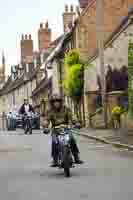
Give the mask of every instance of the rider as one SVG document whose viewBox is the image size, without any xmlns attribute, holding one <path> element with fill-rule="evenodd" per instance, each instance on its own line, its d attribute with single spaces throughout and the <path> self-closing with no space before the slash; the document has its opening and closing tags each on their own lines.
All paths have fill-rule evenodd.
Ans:
<svg viewBox="0 0 133 200">
<path fill-rule="evenodd" d="M 44 124 L 44 128 L 47 128 L 51 121 L 52 128 L 56 127 L 54 126 L 64 125 L 64 124 L 72 126 L 72 115 L 71 110 L 64 106 L 63 104 L 63 100 L 61 96 L 56 94 L 54 95 L 52 95 L 50 99 L 50 104 L 51 108 L 47 113 L 45 117 Z M 71 144 L 72 153 L 74 157 L 74 159 L 76 164 L 81 164 L 84 163 L 80 160 L 79 155 L 79 150 L 76 143 L 75 139 L 72 135 Z M 54 141 L 54 137 L 55 135 L 53 130 L 52 137 L 52 154 L 53 162 L 51 166 L 54 167 L 56 167 L 58 165 L 57 160 L 57 156 L 55 151 L 56 147 L 56 143 Z"/>
<path fill-rule="evenodd" d="M 24 102 L 20 109 L 19 113 L 23 115 L 26 114 L 28 114 L 30 112 L 34 112 L 34 110 L 32 106 L 31 104 L 30 106 L 28 99 L 24 99 Z M 24 123 L 24 117 L 23 120 L 23 128 L 25 124 Z"/>
</svg>

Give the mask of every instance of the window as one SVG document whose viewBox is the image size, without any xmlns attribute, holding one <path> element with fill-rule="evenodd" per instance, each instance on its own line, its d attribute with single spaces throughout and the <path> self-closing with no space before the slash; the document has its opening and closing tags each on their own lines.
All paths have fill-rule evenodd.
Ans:
<svg viewBox="0 0 133 200">
<path fill-rule="evenodd" d="M 79 48 L 87 48 L 87 32 L 85 28 L 86 27 L 81 27 L 81 29 L 79 31 Z"/>
<path fill-rule="evenodd" d="M 29 64 L 26 64 L 26 71 L 28 74 L 29 70 Z"/>
</svg>

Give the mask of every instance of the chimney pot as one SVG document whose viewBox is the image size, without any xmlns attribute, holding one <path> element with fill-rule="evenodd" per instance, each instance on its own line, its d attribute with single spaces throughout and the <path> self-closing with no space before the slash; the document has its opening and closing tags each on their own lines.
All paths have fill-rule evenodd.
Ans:
<svg viewBox="0 0 133 200">
<path fill-rule="evenodd" d="M 65 5 L 65 12 L 68 12 L 68 5 Z"/>
<path fill-rule="evenodd" d="M 72 13 L 74 11 L 73 6 L 72 4 L 71 6 L 71 9 L 70 9 Z"/>
<path fill-rule="evenodd" d="M 24 40 L 24 36 L 23 33 L 21 39 Z"/>
<path fill-rule="evenodd" d="M 42 30 L 43 26 L 43 23 L 40 23 L 40 27 Z"/>
<path fill-rule="evenodd" d="M 27 33 L 25 36 L 25 40 L 29 39 L 28 38 Z"/>
<path fill-rule="evenodd" d="M 78 16 L 80 13 L 79 6 L 77 6 L 76 9 Z"/>
<path fill-rule="evenodd" d="M 49 25 L 48 20 L 45 25 L 45 28 L 48 29 L 49 27 Z"/>
<path fill-rule="evenodd" d="M 29 38 L 30 41 L 32 38 L 30 33 Z"/>
</svg>

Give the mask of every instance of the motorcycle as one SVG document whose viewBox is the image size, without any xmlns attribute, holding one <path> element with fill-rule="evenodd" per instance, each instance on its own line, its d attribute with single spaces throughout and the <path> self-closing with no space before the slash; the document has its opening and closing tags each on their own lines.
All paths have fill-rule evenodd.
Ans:
<svg viewBox="0 0 133 200">
<path fill-rule="evenodd" d="M 24 116 L 24 132 L 26 135 L 29 131 L 29 134 L 32 134 L 32 113 L 25 113 Z"/>
<path fill-rule="evenodd" d="M 70 168 L 74 167 L 73 163 L 74 163 L 73 161 L 71 149 L 71 132 L 69 128 L 65 126 L 60 126 L 58 127 L 54 127 L 55 137 L 56 142 L 57 146 L 57 150 L 58 160 L 57 158 L 58 164 L 58 168 L 62 168 L 64 169 L 64 173 L 65 177 L 70 177 Z"/>
</svg>

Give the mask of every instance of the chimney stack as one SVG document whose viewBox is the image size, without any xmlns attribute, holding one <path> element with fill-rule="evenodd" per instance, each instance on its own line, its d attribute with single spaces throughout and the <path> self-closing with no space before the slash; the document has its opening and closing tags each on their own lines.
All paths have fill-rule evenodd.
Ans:
<svg viewBox="0 0 133 200">
<path fill-rule="evenodd" d="M 73 5 L 71 5 L 70 10 L 69 12 L 68 5 L 66 5 L 65 8 L 65 12 L 63 14 L 63 20 L 64 32 L 68 32 L 69 28 L 70 28 L 70 24 L 72 24 L 73 20 L 73 19 L 76 15 L 75 11 L 74 10 Z"/>
<path fill-rule="evenodd" d="M 93 0 L 79 0 L 80 8 L 83 9 L 87 7 L 87 5 Z"/>
<path fill-rule="evenodd" d="M 45 27 L 43 27 L 43 23 L 40 24 L 40 27 L 38 31 L 38 41 L 39 51 L 42 52 L 46 50 L 47 50 L 50 45 L 51 41 L 51 33 L 52 35 L 51 30 L 49 27 L 49 25 L 48 20 L 45 24 Z"/>
<path fill-rule="evenodd" d="M 25 37 L 23 34 L 22 36 L 20 44 L 21 50 L 21 63 L 27 63 L 25 64 L 33 62 L 33 41 L 31 35 L 32 34 L 28 35 L 26 33 Z"/>
</svg>

